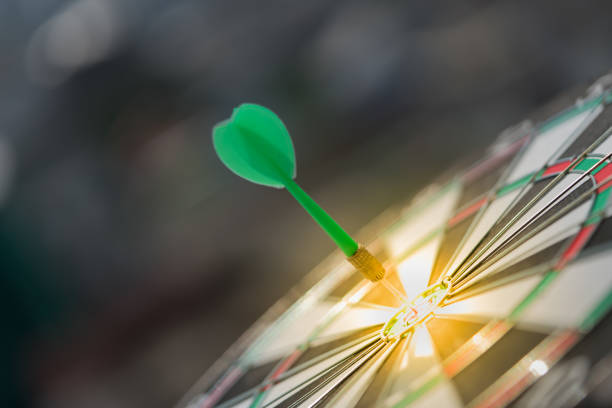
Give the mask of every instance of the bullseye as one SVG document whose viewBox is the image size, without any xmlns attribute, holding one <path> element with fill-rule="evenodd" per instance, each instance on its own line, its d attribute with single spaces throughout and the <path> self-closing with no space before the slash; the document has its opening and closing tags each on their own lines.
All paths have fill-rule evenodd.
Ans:
<svg viewBox="0 0 612 408">
<path fill-rule="evenodd" d="M 446 280 L 430 286 L 411 301 L 400 308 L 397 313 L 390 318 L 384 326 L 381 332 L 381 336 L 388 341 L 398 338 L 404 335 L 418 324 L 423 322 L 430 318 L 445 299 L 450 291 L 452 285 Z"/>
</svg>

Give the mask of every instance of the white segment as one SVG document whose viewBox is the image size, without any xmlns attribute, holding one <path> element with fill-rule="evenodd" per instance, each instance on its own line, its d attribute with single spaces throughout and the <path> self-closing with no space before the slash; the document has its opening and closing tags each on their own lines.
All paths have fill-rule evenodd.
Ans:
<svg viewBox="0 0 612 408">
<path fill-rule="evenodd" d="M 282 329 L 278 331 L 277 335 L 271 338 L 268 344 L 262 347 L 254 357 L 253 364 L 260 365 L 282 357 L 290 353 L 305 340 L 321 321 L 322 319 L 337 303 L 333 302 L 322 301 L 313 305 L 313 306 L 298 317 L 288 322 Z"/>
<path fill-rule="evenodd" d="M 607 137 L 604 141 L 595 148 L 592 153 L 595 154 L 599 154 L 606 155 L 612 152 L 612 137 Z"/>
<path fill-rule="evenodd" d="M 438 249 L 442 239 L 442 234 L 434 239 L 428 244 L 423 247 L 400 262 L 397 266 L 397 273 L 405 292 L 407 298 L 412 299 L 418 295 L 423 289 L 427 287 L 428 281 L 434 264 Z"/>
<path fill-rule="evenodd" d="M 505 211 L 518 195 L 520 190 L 517 189 L 493 201 L 484 211 L 475 222 L 475 225 L 472 225 L 471 230 L 467 235 L 460 247 L 459 251 L 454 256 L 449 271 L 455 270 L 465 259 Z"/>
<path fill-rule="evenodd" d="M 577 327 L 581 322 L 595 306 L 612 288 L 612 273 L 610 268 L 612 264 L 612 253 L 607 251 L 590 255 L 568 265 L 560 274 L 527 308 L 520 318 L 521 322 L 541 324 L 555 327 L 568 328 Z"/>
<path fill-rule="evenodd" d="M 528 174 L 538 170 L 547 163 L 549 158 L 553 155 L 582 124 L 585 123 L 585 119 L 589 118 L 589 121 L 593 119 L 595 115 L 588 117 L 593 110 L 588 110 L 577 115 L 538 135 L 528 147 L 524 154 L 520 158 L 511 171 L 507 179 L 510 182 L 515 181 Z"/>
<path fill-rule="evenodd" d="M 537 275 L 500 287 L 493 289 L 484 293 L 470 297 L 443 307 L 437 310 L 435 314 L 446 315 L 460 315 L 477 316 L 497 318 L 503 318 L 507 317 L 518 303 L 538 284 L 542 277 Z"/>
<path fill-rule="evenodd" d="M 432 201 L 429 205 L 425 206 L 414 214 L 410 214 L 405 221 L 399 221 L 397 225 L 391 231 L 386 238 L 386 245 L 389 251 L 392 256 L 398 256 L 415 245 L 421 240 L 437 229 L 443 227 L 448 219 L 454 214 L 454 210 L 458 199 L 460 195 L 460 187 L 457 185 L 448 188 L 446 192 Z"/>
<path fill-rule="evenodd" d="M 575 234 L 579 231 L 581 225 L 587 217 L 590 211 L 592 204 L 592 199 L 587 201 L 568 213 L 568 214 L 547 227 L 503 257 L 498 261 L 492 264 L 483 271 L 479 273 L 478 277 L 472 281 L 474 283 L 494 272 L 516 263 L 536 252 L 554 244 Z"/>
</svg>

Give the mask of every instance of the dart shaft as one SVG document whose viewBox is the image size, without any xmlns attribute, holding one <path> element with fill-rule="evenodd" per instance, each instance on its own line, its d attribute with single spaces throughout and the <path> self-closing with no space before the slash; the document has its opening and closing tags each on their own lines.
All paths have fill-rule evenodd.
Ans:
<svg viewBox="0 0 612 408">
<path fill-rule="evenodd" d="M 359 247 L 357 243 L 342 229 L 328 213 L 324 210 L 304 191 L 293 180 L 288 178 L 284 182 L 285 187 L 307 212 L 331 238 L 347 257 L 354 255 Z"/>
</svg>

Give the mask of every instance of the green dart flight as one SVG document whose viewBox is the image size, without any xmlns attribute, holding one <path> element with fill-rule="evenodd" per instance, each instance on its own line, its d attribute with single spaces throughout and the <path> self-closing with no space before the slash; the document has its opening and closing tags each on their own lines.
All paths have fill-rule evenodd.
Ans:
<svg viewBox="0 0 612 408">
<path fill-rule="evenodd" d="M 230 118 L 217 124 L 213 129 L 213 143 L 217 154 L 223 163 L 236 174 L 254 183 L 277 188 L 286 188 L 300 204 L 332 239 L 343 252 L 347 258 L 364 276 L 372 281 L 381 280 L 385 275 L 385 270 L 379 261 L 366 249 L 362 247 L 341 228 L 311 197 L 298 186 L 294 180 L 296 176 L 296 166 L 295 153 L 292 140 L 284 124 L 277 115 L 265 107 L 254 104 L 243 104 L 234 109 Z"/>
</svg>

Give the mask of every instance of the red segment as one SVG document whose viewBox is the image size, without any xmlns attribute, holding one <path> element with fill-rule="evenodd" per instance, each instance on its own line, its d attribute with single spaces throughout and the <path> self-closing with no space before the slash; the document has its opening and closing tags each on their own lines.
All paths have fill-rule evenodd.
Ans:
<svg viewBox="0 0 612 408">
<path fill-rule="evenodd" d="M 228 372 L 225 376 L 208 396 L 199 406 L 201 408 L 210 408 L 214 406 L 220 399 L 235 383 L 243 374 L 244 370 L 239 367 L 235 367 Z"/>
<path fill-rule="evenodd" d="M 582 248 L 587 242 L 589 238 L 595 229 L 596 224 L 592 224 L 582 228 L 568 247 L 563 254 L 554 269 L 559 270 L 563 269 L 566 265 L 569 262 L 579 253 Z"/>
<path fill-rule="evenodd" d="M 483 198 L 472 204 L 460 211 L 448 221 L 448 226 L 451 227 L 455 225 L 461 221 L 474 213 L 487 203 L 488 200 L 487 197 L 483 197 Z"/>
<path fill-rule="evenodd" d="M 560 173 L 568 168 L 572 162 L 571 160 L 567 160 L 554 164 L 549 167 L 543 172 L 541 176 L 542 178 Z"/>
<path fill-rule="evenodd" d="M 290 368 L 295 362 L 302 354 L 302 351 L 299 349 L 297 349 L 283 361 L 280 363 L 270 377 L 270 380 L 274 380 L 276 379 Z"/>
<path fill-rule="evenodd" d="M 593 175 L 595 179 L 598 184 L 603 182 L 607 179 L 609 179 L 612 174 L 612 163 L 610 163 Z M 608 188 L 612 185 L 612 180 L 608 180 L 610 181 L 605 182 L 605 184 L 599 187 L 597 191 L 600 192 Z"/>
</svg>

